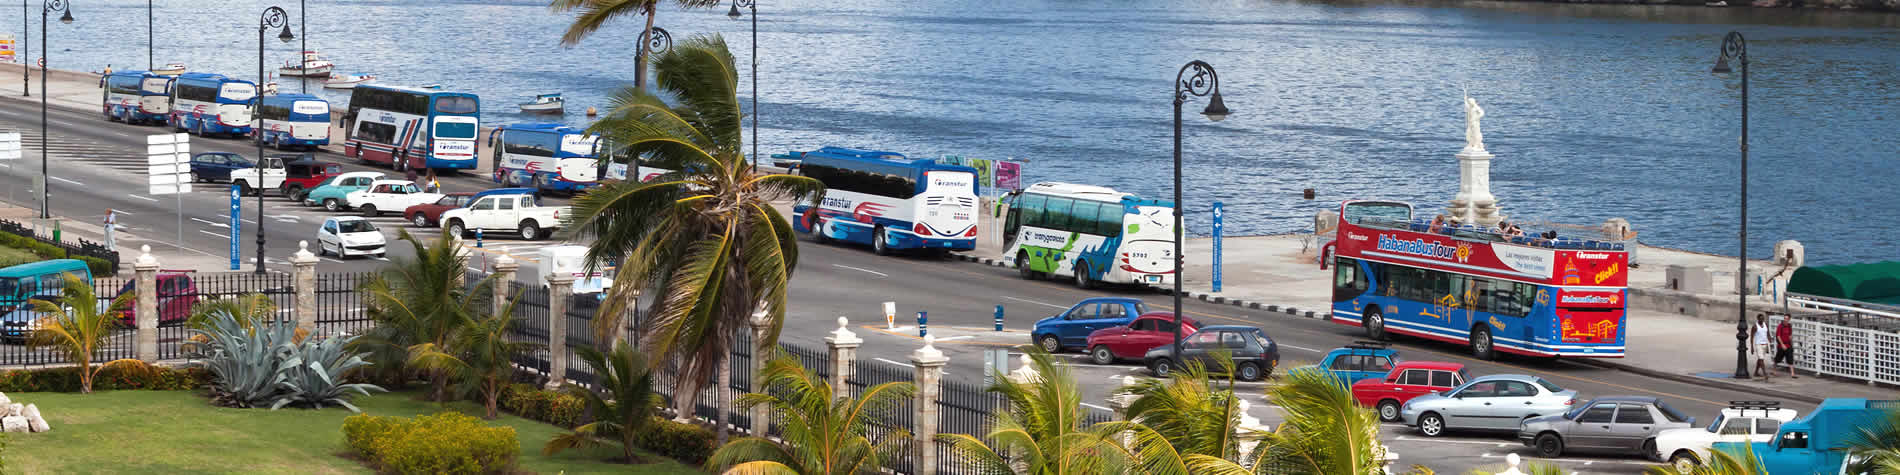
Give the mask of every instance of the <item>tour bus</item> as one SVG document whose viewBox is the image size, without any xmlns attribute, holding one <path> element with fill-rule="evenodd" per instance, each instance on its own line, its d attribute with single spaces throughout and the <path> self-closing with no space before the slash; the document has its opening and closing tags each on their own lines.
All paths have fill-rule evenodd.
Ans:
<svg viewBox="0 0 1900 475">
<path fill-rule="evenodd" d="M 801 204 L 793 208 L 795 227 L 799 232 L 808 232 L 821 241 L 835 240 L 871 245 L 877 254 L 886 255 L 897 249 L 925 249 L 935 252 L 974 249 L 977 232 L 976 172 L 974 168 L 939 164 L 931 159 L 909 159 L 899 153 L 830 147 L 807 153 L 801 168 L 803 175 L 824 183 L 828 188 L 817 208 Z"/>
<path fill-rule="evenodd" d="M 377 85 L 361 85 L 353 88 L 346 116 L 345 155 L 363 161 L 389 165 L 399 171 L 415 168 L 448 169 L 475 169 L 479 123 L 479 99 L 475 94 Z"/>
<path fill-rule="evenodd" d="M 132 124 L 156 124 L 164 122 L 169 112 L 167 85 L 171 78 L 146 71 L 118 71 L 104 78 L 104 100 L 102 104 L 103 112 L 107 120 L 124 122 Z"/>
<path fill-rule="evenodd" d="M 251 106 L 253 100 L 257 95 L 257 88 L 254 83 L 217 74 L 199 73 L 184 73 L 172 80 L 170 114 L 167 121 L 170 126 L 180 131 L 188 131 L 201 136 L 216 134 L 238 136 L 250 133 L 253 124 Z"/>
<path fill-rule="evenodd" d="M 1024 279 L 1040 276 L 1071 278 L 1081 288 L 1090 288 L 1097 282 L 1120 284 L 1172 284 L 1174 277 L 1174 232 L 1172 220 L 1173 202 L 1144 199 L 1105 187 L 1044 181 L 1005 197 L 1007 212 L 1003 225 L 1004 257 L 1013 261 Z"/>
<path fill-rule="evenodd" d="M 1466 345 L 1478 358 L 1489 359 L 1501 352 L 1539 357 L 1576 357 L 1621 358 L 1625 353 L 1628 257 L 1624 242 L 1567 237 L 1557 233 L 1503 234 L 1493 229 L 1468 224 L 1435 226 L 1414 216 L 1411 204 L 1391 201 L 1346 201 L 1341 204 L 1335 244 L 1332 321 L 1362 328 L 1368 337 L 1379 339 L 1395 334 Z"/>
<path fill-rule="evenodd" d="M 313 95 L 303 94 L 272 94 L 263 96 L 257 102 L 258 133 L 264 143 L 279 149 L 288 149 L 294 147 L 314 148 L 329 144 L 330 107 L 327 101 Z"/>
<path fill-rule="evenodd" d="M 583 129 L 549 123 L 503 125 L 491 131 L 487 144 L 491 155 L 494 181 L 508 187 L 532 187 L 540 191 L 558 191 L 572 193 L 586 189 L 596 183 L 600 165 L 595 156 L 595 145 L 599 137 L 588 135 Z M 619 169 L 609 171 L 608 177 L 625 175 L 625 164 L 616 163 L 608 165 Z"/>
</svg>

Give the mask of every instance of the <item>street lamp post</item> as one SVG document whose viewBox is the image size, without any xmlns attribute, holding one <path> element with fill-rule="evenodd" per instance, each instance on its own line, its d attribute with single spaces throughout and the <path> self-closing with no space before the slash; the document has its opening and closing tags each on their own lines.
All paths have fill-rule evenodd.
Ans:
<svg viewBox="0 0 1900 475">
<path fill-rule="evenodd" d="M 300 74 L 307 74 L 307 65 L 304 56 L 305 52 L 309 51 L 307 44 L 307 22 L 308 16 L 306 12 L 306 0 L 299 0 L 299 24 L 300 28 L 299 35 L 300 48 L 297 58 Z M 308 94 L 308 76 L 300 76 L 300 92 Z"/>
<path fill-rule="evenodd" d="M 153 0 L 148 0 L 148 71 L 155 69 L 154 56 L 155 41 L 154 28 L 154 19 Z"/>
<path fill-rule="evenodd" d="M 1738 379 L 1746 379 L 1750 377 L 1747 354 L 1748 330 L 1746 298 L 1743 282 L 1747 275 L 1747 270 L 1748 169 L 1748 61 L 1744 36 L 1738 32 L 1731 31 L 1725 36 L 1717 64 L 1712 68 L 1711 73 L 1725 75 L 1732 72 L 1728 63 L 1731 58 L 1739 62 L 1741 73 L 1741 88 L 1740 185 L 1740 222 L 1737 282 L 1738 303 L 1737 344 L 1737 367 L 1733 376 Z"/>
<path fill-rule="evenodd" d="M 752 106 L 751 111 L 752 133 L 752 169 L 756 173 L 759 160 L 758 149 L 758 80 L 758 50 L 756 0 L 734 0 L 727 16 L 736 20 L 741 14 L 738 9 L 745 6 L 751 14 L 751 79 L 752 87 L 751 98 Z"/>
<path fill-rule="evenodd" d="M 50 175 L 48 167 L 48 121 L 46 88 L 47 74 L 47 64 L 41 64 L 42 72 L 41 98 L 42 105 L 41 109 L 42 174 L 41 219 L 50 219 Z M 74 20 L 67 8 L 66 0 L 46 0 L 43 5 L 42 18 L 42 58 L 49 56 L 46 40 L 47 32 L 47 17 L 50 12 L 56 11 L 63 12 L 59 20 L 63 24 L 70 24 Z"/>
<path fill-rule="evenodd" d="M 270 6 L 261 14 L 258 30 L 258 96 L 262 95 L 266 78 L 264 64 L 265 31 L 274 28 L 282 28 L 278 38 L 286 44 L 295 37 L 289 30 L 286 11 L 280 7 Z M 258 215 L 256 237 L 257 246 L 255 272 L 259 274 L 265 273 L 265 246 L 266 240 L 264 230 L 264 190 L 257 186 L 254 190 L 258 197 L 257 210 Z M 261 131 L 257 127 L 259 122 L 253 121 L 252 131 L 257 148 L 256 158 L 261 167 L 264 156 L 264 149 Z M 252 102 L 261 104 L 261 96 Z M 253 117 L 257 117 L 254 110 Z"/>
<path fill-rule="evenodd" d="M 1185 321 L 1183 309 L 1183 261 L 1182 254 L 1183 220 L 1181 211 L 1183 199 L 1182 184 L 1182 105 L 1192 96 L 1209 96 L 1209 103 L 1202 113 L 1212 121 L 1220 121 L 1230 114 L 1219 91 L 1217 73 L 1211 65 L 1199 60 L 1194 60 L 1183 66 L 1177 75 L 1173 100 L 1173 123 L 1174 131 L 1173 154 L 1174 189 L 1174 213 L 1173 234 L 1174 282 L 1173 303 L 1176 323 L 1173 327 L 1171 358 L 1176 366 L 1181 364 L 1181 337 L 1180 322 Z"/>
<path fill-rule="evenodd" d="M 22 50 L 20 58 L 23 71 L 23 97 L 30 97 L 30 68 L 31 64 L 30 51 L 30 38 L 25 37 L 30 34 L 30 22 L 28 13 L 30 2 L 22 1 L 22 37 L 20 43 Z"/>
</svg>

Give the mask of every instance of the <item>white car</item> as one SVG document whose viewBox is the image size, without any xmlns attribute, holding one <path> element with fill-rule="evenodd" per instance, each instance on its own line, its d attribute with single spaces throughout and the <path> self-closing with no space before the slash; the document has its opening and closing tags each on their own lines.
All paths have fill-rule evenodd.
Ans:
<svg viewBox="0 0 1900 475">
<path fill-rule="evenodd" d="M 324 221 L 317 234 L 318 248 L 318 255 L 334 255 L 340 258 L 346 258 L 352 256 L 368 256 L 383 257 L 386 252 L 386 239 L 372 222 L 362 217 L 331 217 Z"/>
<path fill-rule="evenodd" d="M 376 217 L 385 212 L 392 212 L 400 213 L 413 205 L 433 203 L 439 200 L 443 195 L 439 193 L 426 193 L 414 182 L 407 180 L 375 180 L 365 189 L 346 193 L 344 201 L 346 206 L 360 210 L 365 217 Z"/>
<path fill-rule="evenodd" d="M 1730 407 L 1721 411 L 1720 415 L 1705 428 L 1670 429 L 1659 432 L 1655 437 L 1656 453 L 1646 454 L 1656 460 L 1666 460 L 1677 473 L 1689 474 L 1709 459 L 1712 444 L 1716 442 L 1767 442 L 1773 439 L 1781 425 L 1794 419 L 1798 415 L 1796 410 L 1779 408 L 1779 403 L 1754 401 L 1732 401 Z"/>
</svg>

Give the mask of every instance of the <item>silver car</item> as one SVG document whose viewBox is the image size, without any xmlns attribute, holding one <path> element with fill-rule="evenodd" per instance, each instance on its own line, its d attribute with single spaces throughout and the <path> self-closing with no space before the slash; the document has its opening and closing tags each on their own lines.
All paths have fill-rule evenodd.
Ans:
<svg viewBox="0 0 1900 475">
<path fill-rule="evenodd" d="M 1458 387 L 1440 393 L 1423 395 L 1408 401 L 1400 410 L 1405 425 L 1418 428 L 1425 436 L 1440 437 L 1449 429 L 1469 429 L 1499 431 L 1517 431 L 1523 421 L 1534 417 L 1567 413 L 1576 402 L 1576 391 L 1564 389 L 1544 379 L 1526 375 L 1502 374 L 1475 378 Z"/>
<path fill-rule="evenodd" d="M 1583 451 L 1645 456 L 1655 453 L 1655 436 L 1663 430 L 1691 427 L 1695 419 L 1682 414 L 1655 397 L 1619 396 L 1598 398 L 1564 414 L 1540 417 L 1525 421 L 1518 432 L 1518 440 L 1535 449 L 1539 456 L 1547 458 L 1561 457 L 1566 451 Z"/>
</svg>

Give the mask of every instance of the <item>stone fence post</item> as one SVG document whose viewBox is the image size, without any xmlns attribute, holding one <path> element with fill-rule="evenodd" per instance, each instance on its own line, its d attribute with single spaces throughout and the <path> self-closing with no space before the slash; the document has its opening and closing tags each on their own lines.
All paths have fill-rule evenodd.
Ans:
<svg viewBox="0 0 1900 475">
<path fill-rule="evenodd" d="M 548 284 L 549 336 L 548 347 L 550 364 L 548 389 L 557 389 L 566 382 L 567 354 L 566 341 L 567 327 L 566 311 L 574 279 L 572 273 L 558 272 L 547 275 Z"/>
<path fill-rule="evenodd" d="M 139 360 L 149 363 L 158 362 L 158 341 L 157 328 L 158 324 L 157 289 L 156 275 L 160 265 L 156 258 L 150 254 L 150 245 L 142 245 L 141 254 L 134 262 L 136 285 L 136 301 L 134 310 L 136 330 L 136 356 Z"/>
<path fill-rule="evenodd" d="M 766 346 L 764 342 L 772 323 L 769 312 L 762 308 L 754 313 L 748 321 L 751 332 L 750 336 L 752 344 L 749 368 L 745 369 L 749 371 L 750 391 L 761 393 L 765 392 L 764 383 L 760 375 L 768 357 L 773 355 L 773 348 Z M 764 405 L 757 405 L 750 409 L 749 418 L 750 424 L 748 429 L 751 435 L 758 437 L 764 437 L 769 426 L 769 409 Z M 736 396 L 727 400 L 736 402 Z"/>
<path fill-rule="evenodd" d="M 846 317 L 840 316 L 837 320 L 839 325 L 838 329 L 825 339 L 829 352 L 829 362 L 830 384 L 836 396 L 850 396 L 847 381 L 851 376 L 856 349 L 862 344 L 862 340 L 847 329 L 848 321 Z"/>
<path fill-rule="evenodd" d="M 307 250 L 307 241 L 299 241 L 299 250 L 293 256 L 291 260 L 294 267 L 294 281 L 293 286 L 295 290 L 294 313 L 297 328 L 303 330 L 306 335 L 316 336 L 316 324 L 318 317 L 316 309 L 316 295 L 318 286 L 315 268 L 320 259 Z"/>
<path fill-rule="evenodd" d="M 949 358 L 934 347 L 935 335 L 925 335 L 925 346 L 914 351 L 909 358 L 914 367 L 913 425 L 915 429 L 912 447 L 917 463 L 915 472 L 919 475 L 937 475 L 937 452 L 934 445 L 938 429 L 938 410 L 937 401 L 940 390 L 940 381 Z"/>
<path fill-rule="evenodd" d="M 490 289 L 492 295 L 491 312 L 500 312 L 507 307 L 510 285 L 515 280 L 518 264 L 511 256 L 503 255 L 496 260 L 494 266 L 495 272 L 490 281 L 492 288 Z"/>
</svg>

